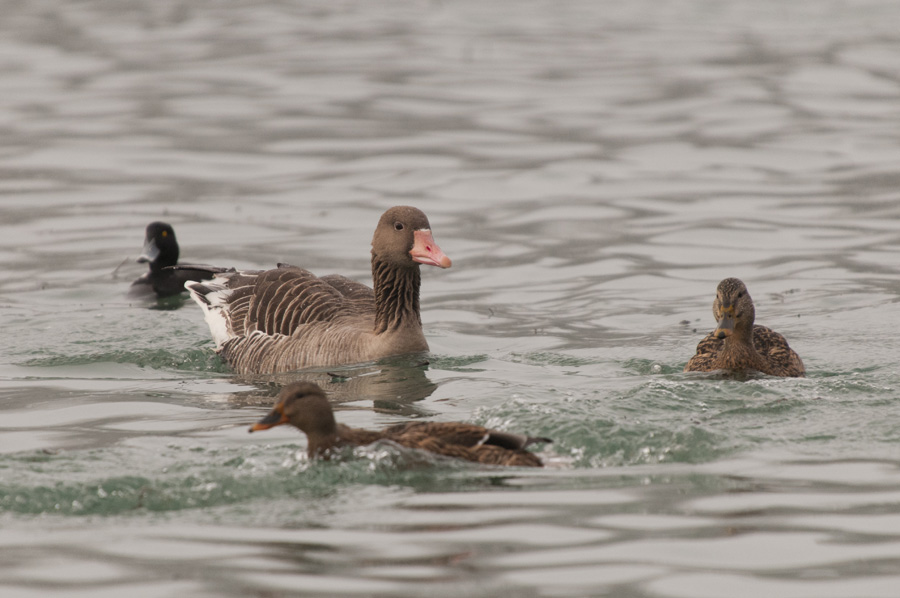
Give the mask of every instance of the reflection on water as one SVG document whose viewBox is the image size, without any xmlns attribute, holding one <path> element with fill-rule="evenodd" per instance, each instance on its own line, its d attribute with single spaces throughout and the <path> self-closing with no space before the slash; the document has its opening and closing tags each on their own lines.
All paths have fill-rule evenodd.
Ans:
<svg viewBox="0 0 900 598">
<path fill-rule="evenodd" d="M 237 2 L 69 3 L 0 1 L 0 320 L 6 328 L 0 352 L 0 592 L 5 596 L 89 595 L 220 596 L 252 594 L 546 596 L 895 596 L 900 539 L 896 408 L 897 294 L 900 45 L 895 2 L 551 2 L 334 4 Z M 395 204 L 415 204 L 424 210 L 455 268 L 437 277 L 423 271 L 422 316 L 432 353 L 354 367 L 253 378 L 234 377 L 215 354 L 199 309 L 183 297 L 159 301 L 127 297 L 128 284 L 145 269 L 134 261 L 148 221 L 172 222 L 186 261 L 255 268 L 286 262 L 370 282 L 369 242 L 379 214 Z M 538 472 L 484 469 L 376 446 L 331 463 L 309 463 L 297 430 L 276 428 L 261 439 L 246 432 L 284 384 L 302 375 L 325 386 L 344 424 L 374 428 L 413 418 L 468 421 L 555 438 L 541 453 L 551 466 Z M 759 321 L 783 333 L 804 360 L 810 377 L 798 381 L 683 374 L 681 369 L 707 331 L 716 283 L 731 275 L 751 287 Z"/>
<path fill-rule="evenodd" d="M 374 410 L 408 416 L 423 415 L 415 403 L 429 397 L 438 387 L 426 375 L 429 363 L 424 354 L 401 356 L 386 358 L 372 365 L 337 366 L 321 370 L 313 369 L 296 372 L 235 377 L 240 381 L 257 386 L 254 390 L 233 393 L 229 398 L 229 405 L 237 408 L 252 405 L 259 405 L 270 407 L 281 388 L 300 379 L 314 382 L 325 390 L 330 402 L 334 404 L 353 403 L 364 397 L 371 398 Z M 264 394 L 260 394 L 259 386 L 264 388 Z"/>
</svg>

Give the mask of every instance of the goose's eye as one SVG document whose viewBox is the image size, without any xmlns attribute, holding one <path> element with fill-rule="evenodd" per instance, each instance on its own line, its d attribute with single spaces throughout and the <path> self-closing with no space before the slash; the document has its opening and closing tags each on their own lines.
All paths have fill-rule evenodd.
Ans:
<svg viewBox="0 0 900 598">
<path fill-rule="evenodd" d="M 395 230 L 400 231 L 404 229 L 404 225 L 400 222 L 395 222 L 394 226 Z"/>
</svg>

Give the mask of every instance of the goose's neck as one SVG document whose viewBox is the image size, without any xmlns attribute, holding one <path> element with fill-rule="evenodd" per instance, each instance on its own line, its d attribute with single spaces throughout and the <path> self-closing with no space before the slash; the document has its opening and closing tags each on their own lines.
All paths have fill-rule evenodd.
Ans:
<svg viewBox="0 0 900 598">
<path fill-rule="evenodd" d="M 373 255 L 372 260 L 372 269 L 375 299 L 375 333 L 378 334 L 398 329 L 409 323 L 421 326 L 419 300 L 420 278 L 420 270 L 418 264 L 412 267 L 398 267 L 390 265 Z"/>
</svg>

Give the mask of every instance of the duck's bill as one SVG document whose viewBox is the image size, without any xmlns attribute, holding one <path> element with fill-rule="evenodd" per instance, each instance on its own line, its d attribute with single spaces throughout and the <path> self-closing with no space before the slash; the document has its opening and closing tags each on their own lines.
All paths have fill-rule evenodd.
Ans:
<svg viewBox="0 0 900 598">
<path fill-rule="evenodd" d="M 160 255 L 160 251 L 154 239 L 150 239 L 144 244 L 141 255 L 137 259 L 138 263 L 152 262 Z"/>
<path fill-rule="evenodd" d="M 447 268 L 451 267 L 452 263 L 449 257 L 445 255 L 436 243 L 430 230 L 425 229 L 414 231 L 414 243 L 413 247 L 410 251 L 410 255 L 414 261 L 423 264 L 435 266 L 442 268 Z"/>
<path fill-rule="evenodd" d="M 723 339 L 733 334 L 734 330 L 735 320 L 733 316 L 725 313 L 718 323 L 715 332 L 715 336 L 720 339 Z"/>
<path fill-rule="evenodd" d="M 286 423 L 287 423 L 288 419 L 283 413 L 276 409 L 273 409 L 270 413 L 260 420 L 252 425 L 247 432 L 252 432 L 264 430 Z"/>
</svg>

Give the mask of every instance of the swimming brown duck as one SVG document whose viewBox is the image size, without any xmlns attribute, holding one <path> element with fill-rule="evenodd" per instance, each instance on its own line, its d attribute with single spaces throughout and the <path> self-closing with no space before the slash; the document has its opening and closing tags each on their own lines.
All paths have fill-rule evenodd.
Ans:
<svg viewBox="0 0 900 598">
<path fill-rule="evenodd" d="M 439 455 L 490 465 L 538 467 L 543 465 L 539 457 L 524 448 L 534 443 L 553 442 L 549 439 L 532 437 L 493 430 L 472 424 L 449 422 L 414 422 L 399 424 L 376 431 L 354 428 L 336 423 L 332 409 L 322 389 L 312 382 L 298 382 L 285 387 L 280 393 L 275 406 L 269 414 L 251 427 L 250 432 L 265 430 L 281 424 L 291 424 L 306 434 L 308 441 L 308 454 L 310 458 L 329 458 L 331 449 L 349 446 L 364 446 L 380 440 L 388 440 L 408 448 L 420 449 Z"/>
<path fill-rule="evenodd" d="M 782 335 L 764 326 L 754 325 L 755 311 L 753 302 L 744 283 L 736 278 L 727 278 L 719 283 L 713 306 L 713 314 L 718 323 L 716 330 L 708 335 L 698 344 L 696 353 L 686 364 L 684 371 L 755 370 L 768 375 L 784 377 L 801 377 L 805 375 L 804 364 L 796 352 L 792 350 Z"/>
<path fill-rule="evenodd" d="M 449 268 L 452 262 L 435 243 L 426 215 L 414 207 L 400 206 L 389 209 L 381 216 L 372 240 L 371 260 L 374 289 L 339 275 L 319 277 L 304 269 L 284 264 L 267 271 L 211 271 L 208 281 L 185 284 L 193 299 L 201 306 L 220 355 L 240 374 L 267 374 L 290 371 L 306 367 L 360 363 L 388 356 L 427 351 L 429 346 L 423 334 L 419 308 L 420 264 Z"/>
</svg>

